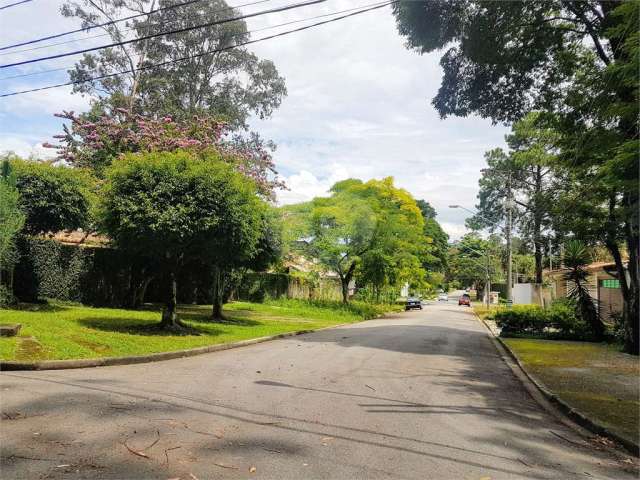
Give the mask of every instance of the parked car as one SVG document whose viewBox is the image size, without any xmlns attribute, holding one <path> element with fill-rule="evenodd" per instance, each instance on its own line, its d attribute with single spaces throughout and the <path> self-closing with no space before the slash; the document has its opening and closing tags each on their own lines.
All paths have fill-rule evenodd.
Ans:
<svg viewBox="0 0 640 480">
<path fill-rule="evenodd" d="M 466 293 L 459 297 L 458 305 L 465 305 L 470 307 L 471 306 L 471 302 L 470 295 Z"/>
<path fill-rule="evenodd" d="M 418 309 L 422 310 L 422 303 L 420 299 L 411 297 L 407 299 L 405 306 L 405 310 L 407 311 L 413 309 Z"/>
<path fill-rule="evenodd" d="M 438 301 L 448 301 L 448 294 L 446 293 L 440 293 L 438 296 Z"/>
</svg>

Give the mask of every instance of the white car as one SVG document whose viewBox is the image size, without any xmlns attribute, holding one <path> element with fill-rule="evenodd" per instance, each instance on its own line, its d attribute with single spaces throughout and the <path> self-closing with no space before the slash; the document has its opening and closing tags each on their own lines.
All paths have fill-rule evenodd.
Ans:
<svg viewBox="0 0 640 480">
<path fill-rule="evenodd" d="M 438 296 L 438 301 L 448 301 L 448 294 L 446 293 L 440 293 Z"/>
</svg>

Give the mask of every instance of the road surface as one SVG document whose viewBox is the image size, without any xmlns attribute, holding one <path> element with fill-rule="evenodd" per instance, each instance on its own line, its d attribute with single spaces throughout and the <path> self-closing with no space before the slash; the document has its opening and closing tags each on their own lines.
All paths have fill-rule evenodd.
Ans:
<svg viewBox="0 0 640 480">
<path fill-rule="evenodd" d="M 150 364 L 58 371 L 0 373 L 2 421 L 2 479 L 64 478 L 69 479 L 209 479 L 213 478 L 324 479 L 551 479 L 636 478 L 627 463 L 604 450 L 599 450 L 542 410 L 529 396 L 500 357 L 483 328 L 466 307 L 458 307 L 456 302 L 439 302 L 416 311 L 336 329 L 205 355 Z"/>
</svg>

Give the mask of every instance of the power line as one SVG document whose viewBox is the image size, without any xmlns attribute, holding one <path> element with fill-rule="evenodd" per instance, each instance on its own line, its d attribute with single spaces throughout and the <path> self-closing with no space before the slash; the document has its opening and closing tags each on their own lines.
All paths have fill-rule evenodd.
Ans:
<svg viewBox="0 0 640 480">
<path fill-rule="evenodd" d="M 26 90 L 4 94 L 0 95 L 0 98 L 56 88 L 110 78 L 121 75 L 161 67 L 167 65 L 224 51 L 284 36 L 341 20 L 397 3 L 398 0 L 388 2 L 320 22 L 290 30 L 258 39 L 251 40 L 235 45 L 215 49 L 199 54 L 185 57 L 156 64 L 94 77 L 82 80 L 69 82 Z"/>
<path fill-rule="evenodd" d="M 0 6 L 0 10 L 3 10 L 26 3 L 33 1 L 31 0 L 20 0 L 22 1 L 14 2 L 14 3 L 3 6 Z"/>
<path fill-rule="evenodd" d="M 143 36 L 137 38 L 90 48 L 83 49 L 65 53 L 53 55 L 1 65 L 0 69 L 39 62 L 98 50 L 125 45 L 157 37 L 171 34 L 182 33 L 197 29 L 236 21 L 272 13 L 280 12 L 325 2 L 327 0 L 309 0 L 309 1 L 289 5 L 253 13 L 205 23 L 166 32 L 161 32 Z"/>
<path fill-rule="evenodd" d="M 96 38 L 106 37 L 112 35 L 108 33 L 84 37 L 40 46 L 0 53 L 0 56 L 3 56 L 32 51 L 49 48 L 62 45 L 84 41 Z M 273 0 L 261 0 L 239 5 L 230 6 L 210 12 L 213 14 L 232 9 L 242 8 L 268 2 Z M 137 28 L 134 27 L 123 30 L 127 32 L 135 30 Z M 10 47 L 5 47 L 0 49 L 0 51 Z M 184 6 L 186 4 L 180 4 L 180 6 Z"/>
<path fill-rule="evenodd" d="M 43 37 L 15 44 L 2 47 L 0 47 L 0 51 L 21 46 L 27 45 L 68 35 L 75 33 L 84 32 L 94 29 L 110 25 L 131 19 L 149 15 L 162 11 L 180 7 L 199 2 L 203 0 L 187 0 L 185 2 L 164 7 L 144 13 L 140 13 L 119 19 L 113 20 L 100 24 L 87 26 L 87 27 L 64 32 Z"/>
<path fill-rule="evenodd" d="M 285 22 L 278 24 L 246 31 L 231 35 L 230 37 L 235 37 L 243 35 L 250 34 L 294 24 L 300 23 L 321 18 L 325 18 L 374 6 L 376 6 L 389 3 L 386 0 L 385 1 L 361 5 L 351 8 L 324 14 L 317 15 L 300 19 Z M 73 68 L 73 66 L 68 66 L 51 69 L 3 77 L 0 77 L 0 81 L 33 76 L 49 73 L 64 71 Z M 214 37 L 217 39 L 221 37 Z"/>
</svg>

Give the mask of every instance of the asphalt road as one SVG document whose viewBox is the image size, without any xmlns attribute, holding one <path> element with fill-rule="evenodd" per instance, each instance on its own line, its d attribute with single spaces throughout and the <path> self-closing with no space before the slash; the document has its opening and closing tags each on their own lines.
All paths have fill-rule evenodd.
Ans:
<svg viewBox="0 0 640 480">
<path fill-rule="evenodd" d="M 418 479 L 550 479 L 637 478 L 621 459 L 587 441 L 543 411 L 529 396 L 500 357 L 487 335 L 468 308 L 441 301 L 416 312 L 233 350 L 151 364 L 59 371 L 0 373 L 2 423 L 0 476 L 4 479 L 64 478 L 69 479 L 210 479 L 214 478 L 325 479 L 413 478 Z"/>
</svg>

